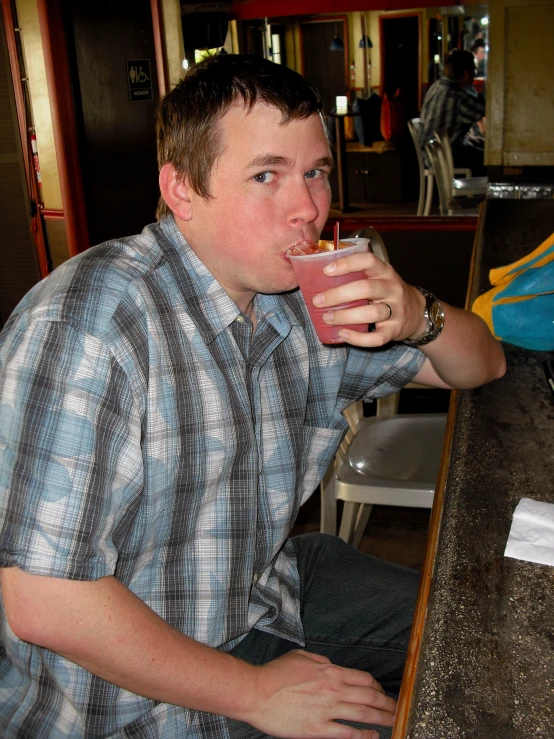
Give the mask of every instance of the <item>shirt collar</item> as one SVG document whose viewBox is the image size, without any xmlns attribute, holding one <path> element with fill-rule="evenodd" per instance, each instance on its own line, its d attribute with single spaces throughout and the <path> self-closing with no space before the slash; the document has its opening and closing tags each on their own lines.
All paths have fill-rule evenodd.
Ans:
<svg viewBox="0 0 554 739">
<path fill-rule="evenodd" d="M 157 226 L 160 232 L 161 249 L 174 270 L 185 304 L 206 345 L 215 340 L 219 334 L 228 328 L 242 312 L 192 249 L 178 228 L 172 216 L 162 218 Z M 302 308 L 303 300 L 298 289 L 281 294 L 258 294 L 255 298 L 255 307 L 258 323 L 266 319 L 282 337 L 290 333 L 291 326 L 303 323 L 302 314 L 306 309 Z"/>
</svg>

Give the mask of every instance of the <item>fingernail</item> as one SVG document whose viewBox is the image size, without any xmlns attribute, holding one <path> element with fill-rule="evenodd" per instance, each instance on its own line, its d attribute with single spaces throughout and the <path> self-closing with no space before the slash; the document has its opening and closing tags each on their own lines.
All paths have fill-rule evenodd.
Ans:
<svg viewBox="0 0 554 739">
<path fill-rule="evenodd" d="M 348 339 L 350 337 L 350 333 L 349 331 L 345 329 L 341 329 L 338 333 L 339 336 L 344 339 Z"/>
<path fill-rule="evenodd" d="M 337 263 L 333 262 L 325 266 L 323 270 L 326 274 L 330 274 L 336 271 L 336 264 Z"/>
<path fill-rule="evenodd" d="M 327 312 L 323 314 L 322 315 L 322 320 L 326 323 L 331 323 L 334 319 L 334 312 Z"/>
<path fill-rule="evenodd" d="M 313 304 L 317 307 L 323 306 L 325 302 L 325 296 L 322 294 L 316 294 L 312 299 Z"/>
</svg>

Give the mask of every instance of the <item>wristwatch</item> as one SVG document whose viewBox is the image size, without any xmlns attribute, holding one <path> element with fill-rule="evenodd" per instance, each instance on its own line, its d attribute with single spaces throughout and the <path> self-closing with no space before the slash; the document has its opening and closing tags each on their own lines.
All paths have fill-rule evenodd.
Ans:
<svg viewBox="0 0 554 739">
<path fill-rule="evenodd" d="M 425 333 L 418 338 L 412 339 L 405 339 L 403 343 L 410 346 L 423 346 L 434 340 L 440 335 L 445 323 L 445 317 L 443 308 L 441 303 L 434 295 L 423 288 L 416 287 L 423 295 L 426 301 L 424 312 L 424 316 L 427 322 L 427 329 Z"/>
</svg>

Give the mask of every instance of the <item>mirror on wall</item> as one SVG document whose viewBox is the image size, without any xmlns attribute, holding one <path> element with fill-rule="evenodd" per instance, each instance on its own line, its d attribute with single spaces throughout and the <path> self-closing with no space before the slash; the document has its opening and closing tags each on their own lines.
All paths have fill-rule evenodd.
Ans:
<svg viewBox="0 0 554 739">
<path fill-rule="evenodd" d="M 456 48 L 461 48 L 472 52 L 475 58 L 476 78 L 483 81 L 486 77 L 486 65 L 488 53 L 488 8 L 486 3 L 479 4 L 447 6 L 436 9 L 433 17 L 429 18 L 428 37 L 427 73 L 429 85 L 442 75 L 444 61 L 449 53 Z"/>
<path fill-rule="evenodd" d="M 405 212 L 419 212 L 419 169 L 416 149 L 408 127 L 408 120 L 418 117 L 428 88 L 443 75 L 445 59 L 454 48 L 466 49 L 474 54 L 476 70 L 476 92 L 484 92 L 488 46 L 488 8 L 486 3 L 459 5 L 426 6 L 425 0 L 411 8 L 390 8 L 395 4 L 383 1 L 382 8 L 348 10 L 342 3 L 340 12 L 302 14 L 302 0 L 298 1 L 298 15 L 271 15 L 279 6 L 268 3 L 263 7 L 268 16 L 233 19 L 209 49 L 193 54 L 239 52 L 259 54 L 298 71 L 318 88 L 323 98 L 330 140 L 335 147 L 337 165 L 332 175 L 333 200 L 341 213 L 357 210 L 360 204 L 391 203 L 400 211 L 406 202 Z M 338 122 L 339 100 L 346 101 L 346 117 Z M 431 213 L 437 214 L 439 205 L 435 202 Z M 214 3 L 220 10 L 225 0 Z M 187 40 L 187 44 L 194 46 L 194 40 Z"/>
</svg>

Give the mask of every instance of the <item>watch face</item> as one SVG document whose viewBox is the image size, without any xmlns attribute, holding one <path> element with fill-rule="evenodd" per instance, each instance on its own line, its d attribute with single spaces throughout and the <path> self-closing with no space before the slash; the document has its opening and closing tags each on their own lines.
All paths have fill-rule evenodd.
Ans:
<svg viewBox="0 0 554 739">
<path fill-rule="evenodd" d="M 429 315 L 435 329 L 436 330 L 441 330 L 444 326 L 445 319 L 444 312 L 440 303 L 438 302 L 433 302 L 429 312 Z"/>
</svg>

